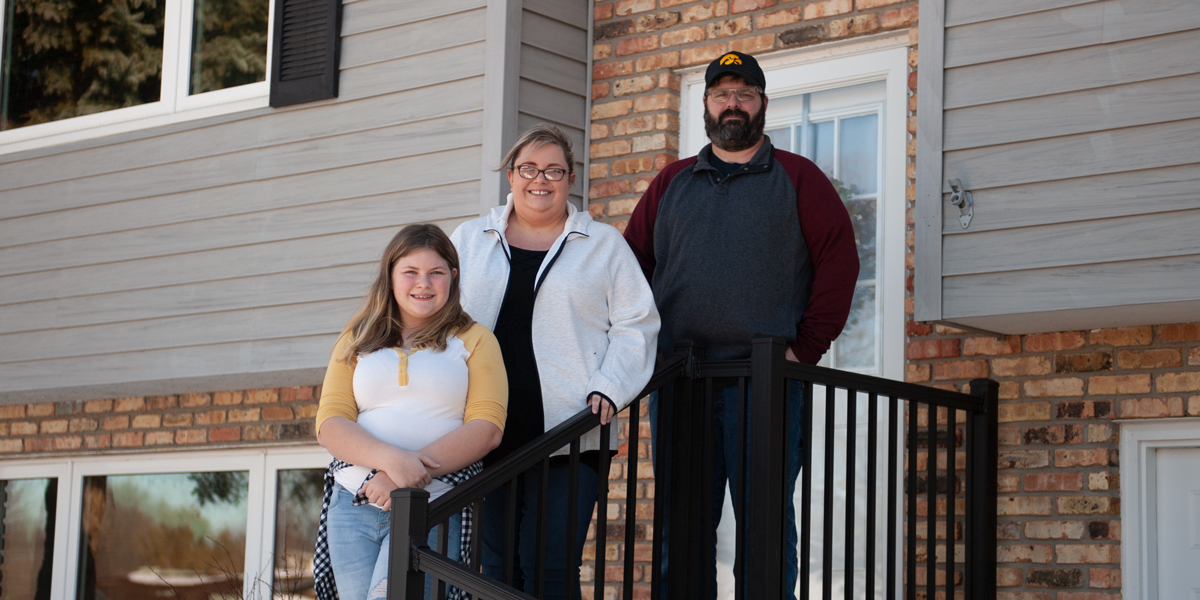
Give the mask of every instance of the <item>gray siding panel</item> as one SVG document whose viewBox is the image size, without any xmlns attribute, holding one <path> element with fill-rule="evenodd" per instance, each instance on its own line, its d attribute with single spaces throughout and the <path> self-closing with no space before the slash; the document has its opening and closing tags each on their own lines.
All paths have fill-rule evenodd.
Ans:
<svg viewBox="0 0 1200 600">
<path fill-rule="evenodd" d="M 355 67 L 419 54 L 485 40 L 487 10 L 483 8 L 476 9 L 424 21 L 369 31 L 343 40 L 345 48 L 341 56 L 341 69 Z M 446 34 L 453 31 L 453 35 Z"/>
<path fill-rule="evenodd" d="M 361 0 L 343 5 L 342 26 L 342 34 L 343 38 L 357 34 L 410 23 L 414 23 L 487 6 L 487 0 L 440 0 L 433 2 L 422 0 Z"/>
<path fill-rule="evenodd" d="M 1104 11 L 1103 4 L 1091 3 L 1054 10 L 951 28 L 946 30 L 946 66 L 948 68 L 1040 54 L 1102 43 Z"/>
<path fill-rule="evenodd" d="M 522 40 L 524 44 L 536 46 L 540 48 L 583 63 L 587 62 L 590 46 L 588 42 L 586 24 L 581 27 L 569 25 L 560 21 L 548 18 L 527 10 L 522 14 Z"/>
<path fill-rule="evenodd" d="M 581 62 L 542 50 L 534 46 L 524 45 L 522 49 L 522 55 L 520 77 L 582 97 L 587 93 L 585 80 L 578 77 L 580 73 L 586 66 L 586 62 Z"/>
<path fill-rule="evenodd" d="M 1100 1 L 1101 0 L 1008 0 L 1000 3 L 993 0 L 951 0 L 945 7 L 945 24 L 950 27 L 1055 9 Z"/>
</svg>

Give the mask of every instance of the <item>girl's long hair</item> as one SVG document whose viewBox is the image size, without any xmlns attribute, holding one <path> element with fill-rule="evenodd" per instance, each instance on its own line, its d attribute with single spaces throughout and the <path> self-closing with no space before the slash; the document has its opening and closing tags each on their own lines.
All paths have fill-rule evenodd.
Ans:
<svg viewBox="0 0 1200 600">
<path fill-rule="evenodd" d="M 414 252 L 430 248 L 448 263 L 452 276 L 446 304 L 430 318 L 427 324 L 412 340 L 412 350 L 431 348 L 439 351 L 445 349 L 448 337 L 469 328 L 475 322 L 460 305 L 459 262 L 456 250 L 449 238 L 440 228 L 432 224 L 415 224 L 404 227 L 388 244 L 381 259 L 376 277 L 365 299 L 363 307 L 350 319 L 344 331 L 353 339 L 340 359 L 347 364 L 354 364 L 358 355 L 389 347 L 402 346 L 402 323 L 400 310 L 395 300 L 392 282 L 392 271 L 398 260 Z"/>
</svg>

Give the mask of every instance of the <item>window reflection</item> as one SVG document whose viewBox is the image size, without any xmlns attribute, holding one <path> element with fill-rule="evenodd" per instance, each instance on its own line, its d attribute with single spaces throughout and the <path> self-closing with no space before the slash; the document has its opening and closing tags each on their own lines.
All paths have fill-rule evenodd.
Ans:
<svg viewBox="0 0 1200 600">
<path fill-rule="evenodd" d="M 264 81 L 266 73 L 267 25 L 269 6 L 268 0 L 195 0 L 195 6 L 191 55 L 192 59 L 189 92 L 195 94 Z"/>
<path fill-rule="evenodd" d="M 313 572 L 313 557 L 319 517 L 322 502 L 324 469 L 279 470 L 277 484 L 277 502 L 274 550 L 274 597 L 278 599 L 315 599 Z"/>
<path fill-rule="evenodd" d="M 244 573 L 247 512 L 248 472 L 222 472 L 84 477 L 83 502 L 77 600 L 212 600 L 241 597 Z"/>
<path fill-rule="evenodd" d="M 164 34 L 165 0 L 118 0 L 110 3 L 97 0 L 60 0 L 52 3 L 39 0 L 6 0 L 3 18 L 3 63 L 0 100 L 0 131 L 154 102 L 160 99 Z"/>
<path fill-rule="evenodd" d="M 53 562 L 53 548 L 56 513 L 58 480 L 54 478 L 0 481 L 0 583 L 0 600 L 49 600 Z"/>
<path fill-rule="evenodd" d="M 876 184 L 878 164 L 878 116 L 873 114 L 863 116 L 841 119 L 840 158 L 840 179 L 848 185 L 854 195 L 872 194 L 876 193 Z"/>
</svg>

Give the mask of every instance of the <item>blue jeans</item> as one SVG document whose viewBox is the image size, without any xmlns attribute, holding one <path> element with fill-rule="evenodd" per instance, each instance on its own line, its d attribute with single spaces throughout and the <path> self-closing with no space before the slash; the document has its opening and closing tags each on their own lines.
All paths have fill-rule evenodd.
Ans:
<svg viewBox="0 0 1200 600">
<path fill-rule="evenodd" d="M 328 512 L 328 534 L 331 561 L 339 597 L 343 600 L 367 600 L 371 592 L 387 577 L 390 542 L 390 513 L 369 504 L 353 506 L 353 494 L 339 485 L 335 487 Z M 459 560 L 460 517 L 456 515 L 449 520 L 448 546 L 446 556 L 455 560 Z M 431 529 L 428 540 L 429 547 L 437 549 L 439 526 Z M 432 598 L 432 577 L 426 576 L 425 597 Z"/>
<path fill-rule="evenodd" d="M 744 498 L 737 488 L 738 390 L 736 385 L 713 387 L 714 424 L 713 457 L 712 521 L 714 529 L 711 571 L 712 598 L 716 598 L 715 530 L 721 519 L 727 481 L 736 515 L 744 505 Z M 805 399 L 801 382 L 789 381 L 788 394 L 787 426 L 788 478 L 786 509 L 785 586 L 789 600 L 796 600 L 795 592 L 798 570 L 796 513 L 793 500 L 796 482 L 803 463 L 803 431 L 802 424 Z M 653 392 L 650 399 L 651 441 L 656 470 L 659 456 L 657 431 L 659 398 L 658 392 Z M 671 597 L 666 594 L 667 536 L 669 529 L 669 507 L 664 507 L 662 543 L 661 588 L 665 597 Z M 671 399 L 662 403 L 665 410 L 670 410 Z M 752 392 L 749 381 L 746 387 L 747 397 Z M 735 574 L 740 566 L 735 565 Z"/>
<path fill-rule="evenodd" d="M 504 548 L 506 507 L 509 492 L 506 484 L 486 496 L 483 510 L 481 563 L 484 575 L 503 582 L 504 555 L 514 557 L 512 587 L 532 595 L 535 591 L 536 540 L 541 469 L 540 464 L 519 475 L 516 481 L 516 538 L 510 547 Z M 543 600 L 560 600 L 566 598 L 565 588 L 566 572 L 565 564 L 568 498 L 569 466 L 555 462 L 550 465 L 547 505 L 543 510 L 547 513 L 545 556 L 545 583 Z M 576 534 L 573 555 L 578 563 L 581 556 L 595 505 L 599 478 L 595 469 L 581 462 L 579 466 L 579 484 L 577 510 L 572 519 Z M 571 592 L 571 598 L 580 598 L 580 588 Z"/>
</svg>

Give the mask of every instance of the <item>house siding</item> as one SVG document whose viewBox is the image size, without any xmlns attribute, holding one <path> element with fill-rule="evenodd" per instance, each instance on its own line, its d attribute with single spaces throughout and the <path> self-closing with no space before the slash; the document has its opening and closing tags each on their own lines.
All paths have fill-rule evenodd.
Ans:
<svg viewBox="0 0 1200 600">
<path fill-rule="evenodd" d="M 359 303 L 380 250 L 400 226 L 413 222 L 437 222 L 447 229 L 479 213 L 487 4 L 484 0 L 431 3 L 360 0 L 344 4 L 340 98 L 279 109 L 263 109 L 0 156 L 0 403 L 25 403 L 319 383 L 334 337 Z"/>
</svg>

